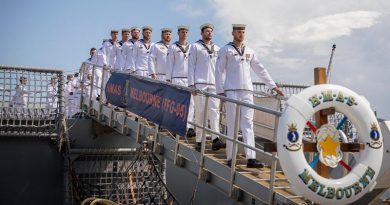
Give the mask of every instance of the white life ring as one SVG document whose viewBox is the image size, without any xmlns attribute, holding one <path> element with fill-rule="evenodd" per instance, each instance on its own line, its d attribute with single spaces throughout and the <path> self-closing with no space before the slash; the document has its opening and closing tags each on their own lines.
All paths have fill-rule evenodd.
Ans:
<svg viewBox="0 0 390 205">
<path fill-rule="evenodd" d="M 383 154 L 383 143 L 379 126 L 377 120 L 366 99 L 346 88 L 336 85 L 325 84 L 311 87 L 304 90 L 300 93 L 291 97 L 286 103 L 286 107 L 279 121 L 277 143 L 278 156 L 283 171 L 290 183 L 295 193 L 303 196 L 308 199 L 320 204 L 348 204 L 355 201 L 374 188 L 376 183 L 376 179 L 380 171 Z M 355 127 L 359 135 L 359 143 L 365 143 L 365 149 L 360 151 L 357 163 L 353 166 L 351 171 L 343 177 L 338 179 L 328 179 L 321 176 L 308 164 L 304 155 L 302 141 L 303 131 L 308 120 L 318 111 L 332 107 L 347 116 Z"/>
</svg>

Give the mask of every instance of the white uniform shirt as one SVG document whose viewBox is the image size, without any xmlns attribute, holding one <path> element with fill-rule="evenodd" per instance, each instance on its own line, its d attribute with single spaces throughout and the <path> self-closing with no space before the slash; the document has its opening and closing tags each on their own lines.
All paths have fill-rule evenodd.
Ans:
<svg viewBox="0 0 390 205">
<path fill-rule="evenodd" d="M 210 49 L 201 39 L 191 45 L 191 48 L 189 52 L 188 80 L 188 85 L 191 86 L 199 84 L 210 85 L 215 85 L 215 72 L 217 56 L 217 52 L 219 51 L 219 46 L 212 44 L 211 45 Z"/>
<path fill-rule="evenodd" d="M 86 76 L 87 76 L 88 73 L 91 73 L 92 75 L 92 70 L 93 66 L 91 65 L 89 65 L 93 63 L 92 60 L 93 57 L 91 57 L 89 58 L 83 62 L 88 63 L 90 64 L 85 64 L 84 70 L 83 71 L 83 75 Z"/>
<path fill-rule="evenodd" d="M 252 68 L 258 77 L 271 89 L 276 87 L 275 83 L 270 76 L 268 72 L 261 63 L 252 49 L 248 47 L 244 46 L 243 48 L 243 52 L 235 48 L 233 42 L 226 45 L 219 51 L 218 56 L 216 72 L 216 87 L 217 93 L 224 93 L 224 91 L 233 90 L 247 90 L 252 91 L 253 89 L 251 74 L 250 69 Z"/>
<path fill-rule="evenodd" d="M 123 66 L 123 70 L 130 70 L 134 71 L 134 67 L 131 66 L 134 66 L 134 60 L 133 55 L 134 43 L 132 39 L 129 40 L 129 41 L 123 44 L 122 49 L 122 54 Z"/>
<path fill-rule="evenodd" d="M 72 81 L 67 81 L 65 84 L 64 88 L 65 92 L 65 95 L 64 95 L 67 101 L 68 100 L 73 100 L 73 97 L 75 93 L 74 92 L 74 88 L 72 84 Z"/>
<path fill-rule="evenodd" d="M 103 53 L 105 57 L 105 61 L 104 64 L 112 68 L 113 69 L 120 69 L 119 67 L 115 67 L 120 65 L 116 64 L 116 60 L 118 59 L 121 54 L 121 45 L 117 42 L 113 42 L 110 38 L 110 40 L 104 42 L 103 45 Z"/>
<path fill-rule="evenodd" d="M 104 54 L 103 47 L 101 47 L 101 48 L 97 50 L 95 54 L 92 56 L 91 61 L 92 63 L 100 66 L 105 66 L 103 65 L 107 62 L 106 57 Z"/>
<path fill-rule="evenodd" d="M 80 94 L 81 92 L 81 83 L 79 77 L 74 77 L 72 81 L 71 80 L 72 87 L 73 85 L 73 90 L 75 93 L 76 94 Z"/>
<path fill-rule="evenodd" d="M 154 44 L 151 48 L 149 59 L 149 75 L 153 74 L 160 75 L 165 75 L 167 70 L 167 57 L 169 45 L 165 45 L 162 41 L 159 42 Z"/>
<path fill-rule="evenodd" d="M 122 40 L 117 43 L 120 45 L 118 52 L 118 56 L 117 54 L 114 67 L 116 69 L 123 70 L 125 57 L 123 55 L 123 47 L 126 42 L 123 42 Z"/>
<path fill-rule="evenodd" d="M 170 46 L 168 52 L 167 61 L 168 65 L 166 74 L 166 78 L 167 80 L 171 80 L 174 78 L 188 78 L 188 56 L 191 45 L 187 44 L 186 46 L 182 46 L 177 42 L 176 42 Z"/>
<path fill-rule="evenodd" d="M 12 99 L 12 104 L 16 107 L 25 107 L 27 106 L 28 98 L 28 94 L 30 94 L 32 93 L 28 91 L 28 87 L 29 86 L 20 84 L 16 86 L 16 90 L 15 94 Z"/>
<path fill-rule="evenodd" d="M 150 52 L 150 50 L 154 43 L 150 42 L 149 44 L 145 44 L 142 38 L 141 40 L 137 41 L 134 45 L 133 54 L 134 64 L 133 68 L 135 69 L 132 71 L 148 71 L 148 63 Z"/>
<path fill-rule="evenodd" d="M 56 84 L 53 86 L 54 85 L 50 83 L 48 86 L 47 99 L 47 108 L 56 108 L 57 106 L 57 100 L 58 102 L 57 96 L 57 92 L 58 84 Z"/>
</svg>

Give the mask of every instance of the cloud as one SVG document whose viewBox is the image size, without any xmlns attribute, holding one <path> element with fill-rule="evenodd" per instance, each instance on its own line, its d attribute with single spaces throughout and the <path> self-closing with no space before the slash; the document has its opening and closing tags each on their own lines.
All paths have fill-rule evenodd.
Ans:
<svg viewBox="0 0 390 205">
<path fill-rule="evenodd" d="M 363 0 L 326 1 L 318 0 L 307 1 L 297 0 L 261 0 L 230 1 L 222 0 L 208 0 L 213 8 L 215 23 L 217 25 L 216 36 L 222 37 L 225 42 L 231 40 L 231 23 L 247 23 L 246 44 L 256 51 L 274 79 L 279 82 L 291 82 L 297 84 L 313 84 L 313 67 L 327 67 L 332 44 L 336 43 L 337 47 L 333 61 L 333 66 L 331 78 L 331 83 L 345 86 L 366 97 L 378 112 L 379 117 L 390 119 L 390 110 L 388 106 L 390 102 L 390 95 L 386 95 L 386 90 L 389 86 L 387 78 L 390 74 L 389 64 L 390 46 L 388 39 L 390 35 L 390 0 L 379 0 L 375 1 Z"/>
<path fill-rule="evenodd" d="M 198 9 L 196 9 L 187 2 L 183 1 L 181 1 L 174 6 L 174 10 L 179 13 L 182 13 L 190 17 L 195 17 L 204 15 L 204 12 L 202 10 Z"/>
<path fill-rule="evenodd" d="M 317 18 L 311 19 L 304 23 L 300 25 L 294 27 L 289 30 L 290 35 L 288 39 L 292 42 L 299 43 L 326 41 L 337 38 L 342 36 L 346 36 L 351 35 L 353 29 L 357 29 L 368 28 L 378 23 L 378 18 L 381 16 L 381 12 L 369 11 L 350 11 L 352 12 L 341 13 L 319 17 Z"/>
</svg>

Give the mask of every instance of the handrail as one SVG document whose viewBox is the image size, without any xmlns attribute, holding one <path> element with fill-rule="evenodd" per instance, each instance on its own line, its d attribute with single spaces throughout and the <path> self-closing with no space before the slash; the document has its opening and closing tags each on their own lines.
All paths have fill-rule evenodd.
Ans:
<svg viewBox="0 0 390 205">
<path fill-rule="evenodd" d="M 63 71 L 62 69 L 58 69 L 42 68 L 30 67 L 20 66 L 16 66 L 0 65 L 0 69 L 8 69 L 13 70 L 28 71 L 35 72 L 52 73 L 54 72 L 59 73 L 63 73 Z"/>
</svg>

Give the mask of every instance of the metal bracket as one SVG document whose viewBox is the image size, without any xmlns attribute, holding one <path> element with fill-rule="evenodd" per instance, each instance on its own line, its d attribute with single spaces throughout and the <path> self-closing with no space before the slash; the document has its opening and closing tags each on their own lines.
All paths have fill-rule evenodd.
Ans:
<svg viewBox="0 0 390 205">
<path fill-rule="evenodd" d="M 156 143 L 155 149 L 154 152 L 160 155 L 163 155 L 165 151 L 165 150 L 164 146 L 159 143 Z"/>
<path fill-rule="evenodd" d="M 211 182 L 212 175 L 208 170 L 204 169 L 202 169 L 200 173 L 199 179 L 206 182 Z"/>
<path fill-rule="evenodd" d="M 243 197 L 243 192 L 240 188 L 236 187 L 233 187 L 231 195 L 231 198 L 237 201 L 241 201 Z"/>
<path fill-rule="evenodd" d="M 176 161 L 175 165 L 181 167 L 185 167 L 185 163 L 186 159 L 183 157 L 179 155 L 176 157 Z"/>
</svg>

